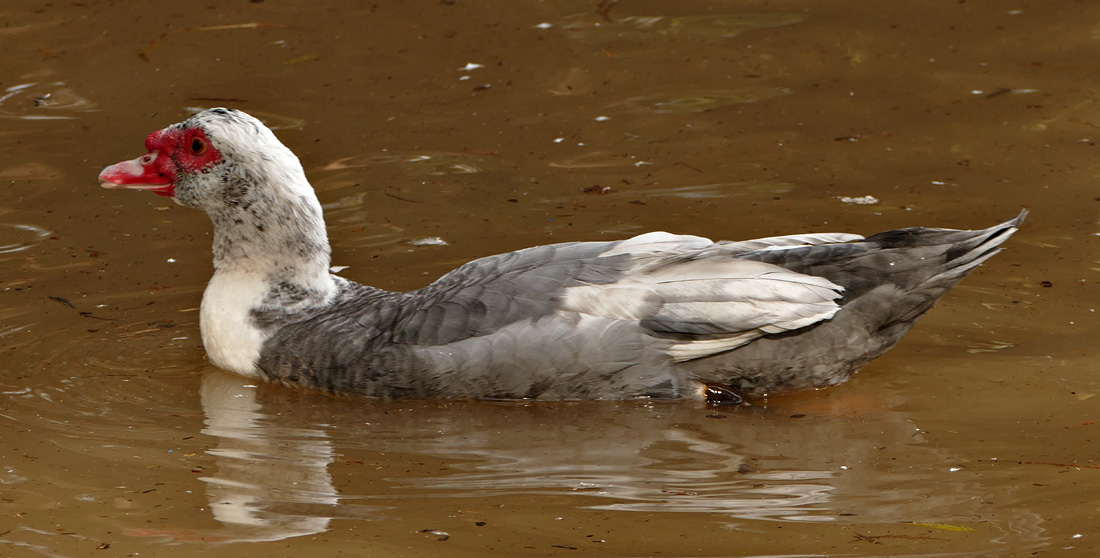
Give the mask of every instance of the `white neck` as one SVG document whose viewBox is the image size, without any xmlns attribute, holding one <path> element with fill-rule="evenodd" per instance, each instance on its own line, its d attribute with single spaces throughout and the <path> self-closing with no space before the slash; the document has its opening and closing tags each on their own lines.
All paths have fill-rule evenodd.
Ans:
<svg viewBox="0 0 1100 558">
<path fill-rule="evenodd" d="M 300 183 L 248 188 L 241 198 L 207 211 L 214 225 L 214 274 L 204 293 L 200 315 L 200 324 L 204 345 L 210 361 L 219 367 L 247 376 L 256 376 L 258 372 L 255 367 L 264 341 L 281 326 L 330 303 L 337 290 L 335 280 L 329 271 L 330 251 L 320 206 L 310 186 L 301 175 Z"/>
</svg>

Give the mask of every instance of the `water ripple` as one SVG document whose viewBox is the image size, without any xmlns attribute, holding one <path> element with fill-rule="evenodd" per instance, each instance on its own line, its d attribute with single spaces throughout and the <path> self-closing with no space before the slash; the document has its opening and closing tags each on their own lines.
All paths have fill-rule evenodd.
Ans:
<svg viewBox="0 0 1100 558">
<path fill-rule="evenodd" d="M 733 89 L 686 92 L 661 93 L 634 97 L 612 107 L 617 108 L 651 111 L 657 113 L 692 113 L 705 112 L 725 107 L 753 103 L 791 94 L 792 90 L 787 88 L 758 86 Z"/>
<path fill-rule="evenodd" d="M 93 110 L 96 105 L 89 100 L 77 94 L 61 80 L 56 82 L 33 82 L 7 87 L 0 96 L 0 117 L 12 119 L 31 120 L 57 120 L 78 118 L 68 113 Z"/>
<path fill-rule="evenodd" d="M 47 229 L 35 225 L 25 224 L 0 224 L 0 254 L 16 252 L 25 250 L 37 243 L 48 238 L 54 233 Z"/>
<path fill-rule="evenodd" d="M 409 176 L 437 176 L 470 174 L 506 170 L 505 166 L 498 157 L 488 153 L 458 152 L 412 152 L 360 157 L 347 157 L 335 160 L 322 167 L 322 171 L 340 171 L 349 169 L 369 167 L 375 165 L 399 165 Z"/>
<path fill-rule="evenodd" d="M 796 24 L 807 20 L 809 16 L 805 13 L 787 12 L 690 15 L 675 17 L 659 16 L 632 16 L 609 19 L 592 12 L 568 17 L 560 26 L 577 38 L 602 41 L 640 40 L 654 36 L 689 35 L 708 38 L 731 38 L 750 31 Z"/>
</svg>

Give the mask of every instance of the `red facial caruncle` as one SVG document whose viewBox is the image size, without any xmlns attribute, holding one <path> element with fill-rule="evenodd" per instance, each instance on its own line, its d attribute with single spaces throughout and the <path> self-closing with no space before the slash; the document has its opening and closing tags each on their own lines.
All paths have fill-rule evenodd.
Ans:
<svg viewBox="0 0 1100 558">
<path fill-rule="evenodd" d="M 176 184 L 182 174 L 191 174 L 204 171 L 222 161 L 221 155 L 201 128 L 169 128 L 150 134 L 146 140 L 147 153 L 139 158 L 109 166 L 100 172 L 99 179 L 104 188 L 118 188 L 148 190 L 166 197 L 174 197 Z"/>
</svg>

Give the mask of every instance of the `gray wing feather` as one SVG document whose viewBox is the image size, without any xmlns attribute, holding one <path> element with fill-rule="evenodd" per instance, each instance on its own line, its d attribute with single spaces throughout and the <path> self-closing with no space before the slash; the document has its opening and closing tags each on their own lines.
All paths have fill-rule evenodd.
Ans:
<svg viewBox="0 0 1100 558">
<path fill-rule="evenodd" d="M 814 234 L 718 243 L 699 237 L 652 233 L 621 242 L 556 244 L 480 259 L 457 269 L 426 288 L 406 293 L 392 293 L 343 281 L 339 298 L 322 312 L 279 328 L 265 344 L 259 366 L 267 379 L 335 391 L 399 397 L 446 396 L 560 398 L 678 397 L 690 393 L 701 381 L 731 385 L 747 393 L 836 383 L 891 346 L 944 292 L 991 255 L 1022 222 L 1024 215 L 984 231 L 908 229 L 883 233 L 859 242 L 856 235 Z"/>
<path fill-rule="evenodd" d="M 614 280 L 622 275 L 625 257 L 602 258 L 598 257 L 616 243 L 571 243 L 543 246 L 476 260 L 458 268 L 427 287 L 406 294 L 408 298 L 392 332 L 394 342 L 421 345 L 443 345 L 470 337 L 486 335 L 517 321 L 536 319 L 557 310 L 557 298 L 562 288 L 585 281 L 598 284 Z"/>
<path fill-rule="evenodd" d="M 561 370 L 577 369 L 579 374 L 601 376 L 616 374 L 630 378 L 624 371 L 645 360 L 650 371 L 629 380 L 634 389 L 650 393 L 684 388 L 670 384 L 660 387 L 671 375 L 656 372 L 670 363 L 727 350 L 768 332 L 783 331 L 832 316 L 841 288 L 823 279 L 800 275 L 766 263 L 735 260 L 740 247 L 716 245 L 703 238 L 654 233 L 619 243 L 572 243 L 544 246 L 477 260 L 459 268 L 424 289 L 400 294 L 400 304 L 364 304 L 356 322 L 370 341 L 361 342 L 364 348 L 398 346 L 417 359 L 431 361 L 432 379 L 410 389 L 452 390 L 456 393 L 500 393 L 527 396 L 577 389 L 577 384 L 561 377 Z M 515 381 L 517 385 L 444 386 L 448 382 L 488 382 L 475 371 L 482 366 L 487 370 L 514 369 L 528 371 L 517 375 L 492 375 L 496 382 Z M 599 303 L 576 306 L 578 291 Z M 760 243 L 764 247 L 805 242 L 791 240 Z M 578 369 L 578 361 L 596 364 Z M 463 374 L 445 373 L 460 366 Z"/>
<path fill-rule="evenodd" d="M 561 309 L 593 316 L 634 321 L 653 337 L 675 340 L 663 346 L 666 353 L 678 362 L 734 349 L 762 335 L 797 329 L 832 317 L 839 309 L 836 299 L 840 298 L 843 288 L 823 278 L 797 273 L 769 263 L 737 259 L 745 243 L 707 244 L 700 237 L 677 237 L 663 233 L 653 233 L 626 241 L 610 252 L 630 256 L 631 270 L 618 281 L 596 285 L 575 285 L 564 289 Z M 837 239 L 836 235 L 816 235 L 811 238 L 784 238 L 753 245 L 766 249 L 784 244 L 803 245 L 809 240 Z M 682 238 L 684 247 L 675 248 L 676 238 Z M 653 243 L 643 242 L 648 237 Z"/>
</svg>

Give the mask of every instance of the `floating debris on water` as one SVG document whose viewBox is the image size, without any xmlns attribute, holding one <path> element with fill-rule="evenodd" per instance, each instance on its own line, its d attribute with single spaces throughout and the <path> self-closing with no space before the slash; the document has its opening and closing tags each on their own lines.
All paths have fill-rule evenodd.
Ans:
<svg viewBox="0 0 1100 558">
<path fill-rule="evenodd" d="M 877 204 L 880 200 L 870 195 L 855 197 L 844 196 L 839 198 L 842 203 L 858 205 L 866 205 Z"/>
<path fill-rule="evenodd" d="M 417 239 L 409 241 L 408 244 L 415 246 L 443 246 L 449 244 L 440 237 L 427 237 L 425 238 Z"/>
</svg>

